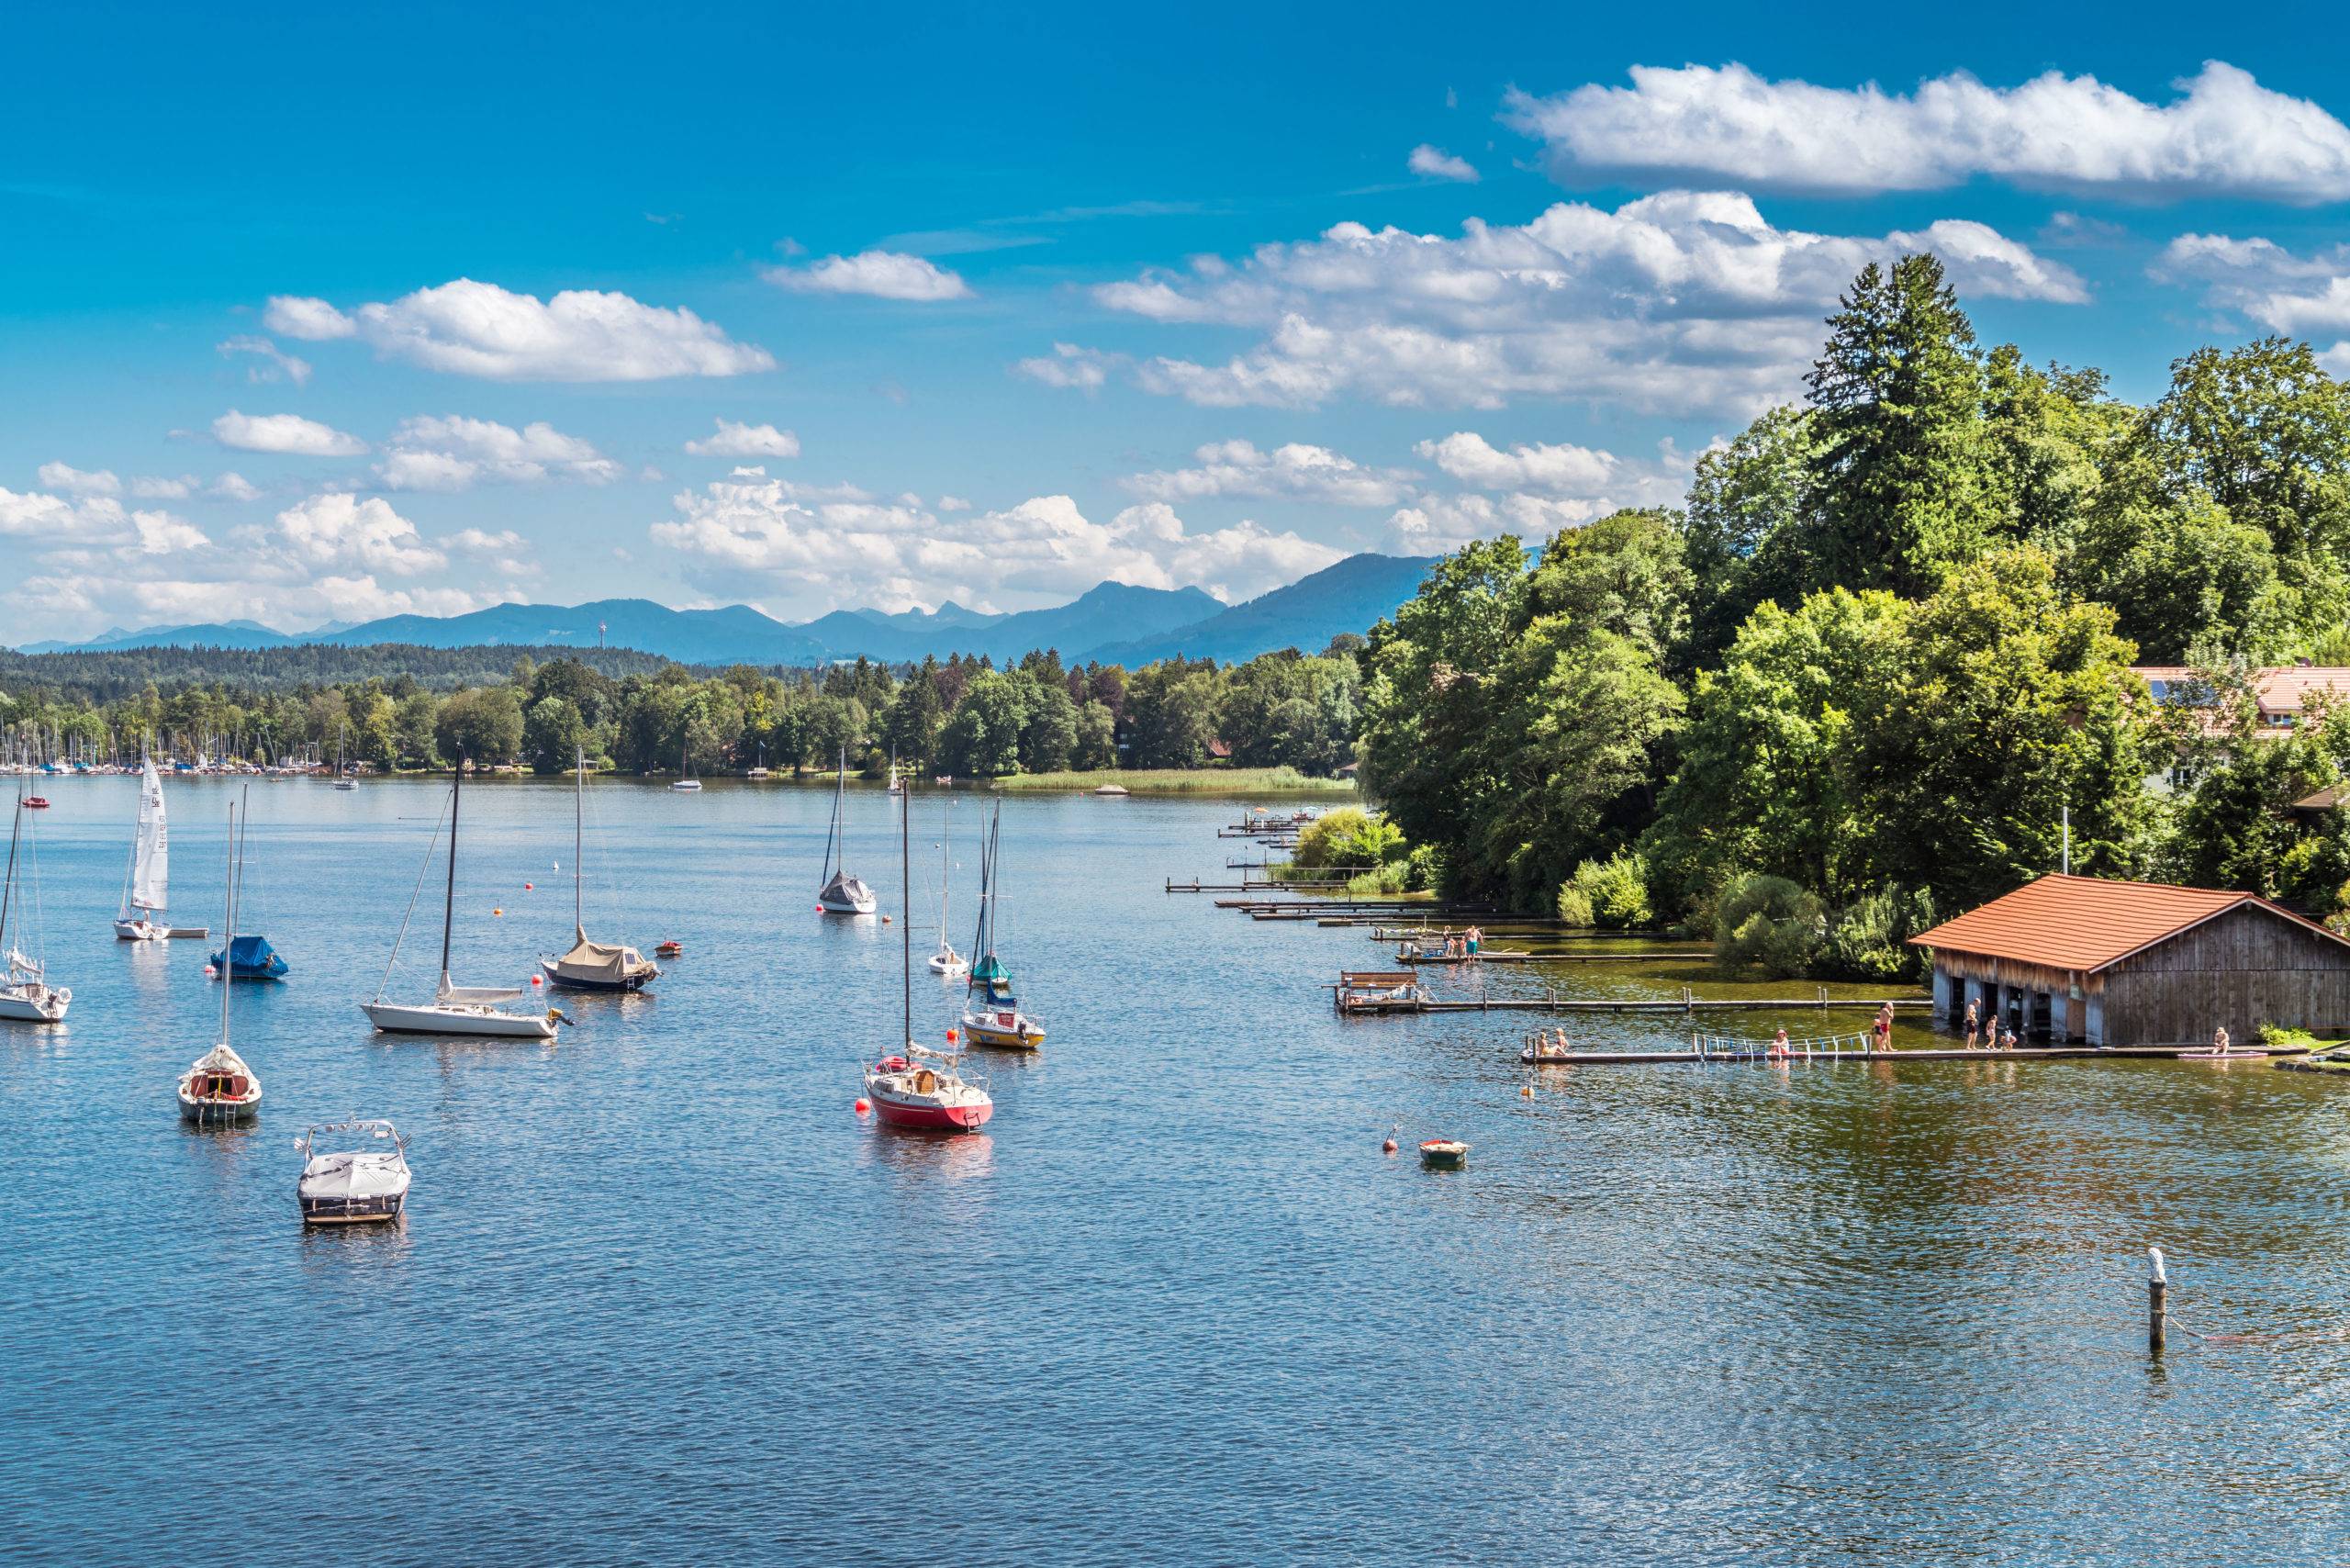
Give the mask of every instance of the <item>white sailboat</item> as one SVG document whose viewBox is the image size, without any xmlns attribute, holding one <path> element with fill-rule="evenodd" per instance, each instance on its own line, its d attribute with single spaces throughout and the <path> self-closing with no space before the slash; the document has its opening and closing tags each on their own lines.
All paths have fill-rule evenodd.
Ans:
<svg viewBox="0 0 2350 1568">
<path fill-rule="evenodd" d="M 162 916 L 168 898 L 168 839 L 167 814 L 161 779 L 151 757 L 144 762 L 131 857 L 113 928 L 119 939 L 134 941 L 162 940 L 175 935 L 204 935 L 204 928 L 173 929 Z"/>
<path fill-rule="evenodd" d="M 845 866 L 845 747 L 841 750 L 835 801 L 829 832 L 823 877 L 817 898 L 819 912 L 830 914 L 862 916 L 874 914 L 878 907 L 878 898 L 861 879 L 847 874 Z"/>
<path fill-rule="evenodd" d="M 701 781 L 691 775 L 686 745 L 681 741 L 680 756 L 680 777 L 673 781 L 669 787 L 672 790 L 684 791 L 699 791 L 703 787 Z"/>
<path fill-rule="evenodd" d="M 347 791 L 355 790 L 357 787 L 355 779 L 351 777 L 346 768 L 343 742 L 345 726 L 338 724 L 338 755 L 334 787 L 337 790 Z"/>
<path fill-rule="evenodd" d="M 0 881 L 0 1019 L 47 1024 L 62 1022 L 73 996 L 70 989 L 51 987 L 46 983 L 44 962 L 23 954 L 20 946 L 11 943 L 8 934 L 11 914 L 15 912 L 17 876 L 26 801 L 20 793 L 17 803 L 5 881 Z"/>
<path fill-rule="evenodd" d="M 928 969 L 945 977 L 968 972 L 968 961 L 954 949 L 949 939 L 951 858 L 948 849 L 948 818 L 942 812 L 942 877 L 939 905 L 939 930 L 938 949 L 927 960 Z"/>
<path fill-rule="evenodd" d="M 441 1036 L 470 1036 L 548 1040 L 554 1038 L 559 1012 L 520 1013 L 505 1010 L 497 1004 L 519 1000 L 525 989 L 462 987 L 453 984 L 449 968 L 464 758 L 459 758 L 450 800 L 450 831 L 440 979 L 431 1002 L 409 1004 L 386 1002 L 383 998 L 409 923 L 406 917 L 375 1000 L 361 1006 L 378 1031 Z"/>
<path fill-rule="evenodd" d="M 584 852 L 584 751 L 576 751 L 575 811 L 575 946 L 559 958 L 543 958 L 540 965 L 549 984 L 566 989 L 635 991 L 661 974 L 660 969 L 632 946 L 593 942 L 585 935 L 581 868 Z"/>
<path fill-rule="evenodd" d="M 221 985 L 220 1039 L 216 1047 L 193 1063 L 177 1082 L 177 1097 L 184 1118 L 203 1124 L 243 1122 L 256 1115 L 263 1092 L 257 1076 L 230 1046 L 230 1006 L 235 985 Z M 234 948 L 236 920 L 237 868 L 242 854 L 239 811 L 232 809 L 229 817 L 229 856 L 224 910 L 229 951 Z"/>
</svg>

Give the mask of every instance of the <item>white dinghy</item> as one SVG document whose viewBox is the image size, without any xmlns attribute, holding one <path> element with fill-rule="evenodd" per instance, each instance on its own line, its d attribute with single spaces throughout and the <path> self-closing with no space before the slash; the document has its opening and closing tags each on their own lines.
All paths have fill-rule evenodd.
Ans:
<svg viewBox="0 0 2350 1568">
<path fill-rule="evenodd" d="M 8 945 L 7 933 L 16 901 L 19 845 L 23 825 L 26 800 L 20 793 L 16 807 L 5 881 L 0 881 L 0 1019 L 52 1025 L 63 1021 L 72 998 L 71 989 L 52 987 L 46 982 L 44 962 L 26 955 L 19 946 Z M 30 854 L 27 854 L 28 878 L 32 878 Z"/>
<path fill-rule="evenodd" d="M 515 1012 L 498 1005 L 522 998 L 525 988 L 460 987 L 453 982 L 449 969 L 464 759 L 460 757 L 450 798 L 448 866 L 440 976 L 434 997 L 429 1003 L 388 1003 L 383 999 L 413 913 L 414 894 L 375 1000 L 361 1005 L 375 1029 L 386 1032 L 549 1040 L 554 1038 L 559 1011 Z"/>
<path fill-rule="evenodd" d="M 341 1123 L 314 1126 L 296 1142 L 305 1160 L 297 1184 L 297 1199 L 305 1224 L 371 1224 L 397 1220 L 402 1214 L 412 1177 L 404 1155 L 406 1140 L 387 1120 L 353 1118 Z M 318 1145 L 323 1135 L 357 1134 L 366 1141 L 357 1149 L 319 1151 Z"/>
</svg>

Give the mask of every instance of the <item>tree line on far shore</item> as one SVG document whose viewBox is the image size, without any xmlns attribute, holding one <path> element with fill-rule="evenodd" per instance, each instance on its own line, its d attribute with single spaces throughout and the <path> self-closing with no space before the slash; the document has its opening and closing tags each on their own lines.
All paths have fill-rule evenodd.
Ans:
<svg viewBox="0 0 2350 1568">
<path fill-rule="evenodd" d="M 2298 658 L 2350 664 L 2350 387 L 2325 373 L 2307 344 L 2273 339 L 2181 358 L 2162 398 L 2143 407 L 2113 398 L 2097 370 L 2031 365 L 2013 346 L 1983 350 L 1930 254 L 1863 270 L 1831 318 L 1805 404 L 1774 409 L 1700 461 L 1684 509 L 1617 512 L 1528 549 L 1513 536 L 1474 543 L 1445 560 L 1364 651 L 1363 784 L 1413 844 L 1440 853 L 1448 889 L 1609 925 L 1673 924 L 1711 935 L 1728 958 L 1776 970 L 1886 978 L 1916 971 L 1915 932 L 2061 865 L 2067 827 L 2074 870 L 2245 888 L 2341 923 L 2350 906 L 2350 843 L 2340 811 L 2296 812 L 2292 803 L 2344 776 L 2350 729 L 2314 713 L 2280 740 L 2258 732 L 2252 692 L 2259 666 Z M 2155 700 L 2132 664 L 2189 665 L 2197 704 Z"/>
<path fill-rule="evenodd" d="M 1128 670 L 1112 664 L 1066 667 L 1049 649 L 999 668 L 984 656 L 892 666 L 862 659 L 820 670 L 767 671 L 742 665 L 712 674 L 654 660 L 616 677 L 580 658 L 518 659 L 501 678 L 438 692 L 404 670 L 343 682 L 244 689 L 223 681 L 153 685 L 102 700 L 69 689 L 21 686 L 0 696 L 0 746 L 48 754 L 136 757 L 143 745 L 167 756 L 274 760 L 301 755 L 390 770 L 442 767 L 458 756 L 561 772 L 582 752 L 596 767 L 631 773 L 829 768 L 844 755 L 852 767 L 878 775 L 892 756 L 906 769 L 981 778 L 1075 768 L 1192 768 L 1221 761 L 1329 777 L 1351 760 L 1360 716 L 1360 636 L 1341 636 L 1322 653 L 1273 652 L 1236 666 L 1175 658 Z"/>
</svg>

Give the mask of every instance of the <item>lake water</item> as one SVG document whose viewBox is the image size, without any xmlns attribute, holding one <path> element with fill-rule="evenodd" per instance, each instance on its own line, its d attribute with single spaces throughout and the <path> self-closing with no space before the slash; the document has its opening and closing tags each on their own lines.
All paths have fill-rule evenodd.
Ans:
<svg viewBox="0 0 2350 1568">
<path fill-rule="evenodd" d="M 1677 1563 L 2333 1562 L 2344 1535 L 2350 1405 L 2350 1103 L 2317 1076 L 2144 1062 L 1581 1068 L 1529 1078 L 1513 1058 L 1523 1016 L 1337 1019 L 1324 983 L 1380 953 L 1359 931 L 1253 924 L 1160 880 L 1221 873 L 1234 801 L 1011 798 L 1004 808 L 1005 956 L 1052 1035 L 1042 1056 L 992 1064 L 998 1114 L 983 1137 L 894 1136 L 853 1114 L 856 1063 L 898 1036 L 898 932 L 812 913 L 830 793 L 816 788 L 590 786 L 589 932 L 688 950 L 645 996 L 565 998 L 581 1023 L 554 1047 L 375 1036 L 364 1023 L 444 790 L 429 782 L 253 785 L 245 907 L 294 967 L 285 984 L 237 988 L 236 1041 L 267 1084 L 257 1127 L 197 1133 L 176 1118 L 173 1080 L 217 1037 L 203 944 L 117 945 L 110 933 L 135 798 L 129 779 L 59 780 L 39 832 L 40 918 L 53 978 L 76 992 L 69 1027 L 0 1031 L 0 1557 L 65 1562 L 1489 1562 Z M 511 981 L 569 938 L 570 793 L 558 784 L 469 788 L 456 948 L 461 982 Z M 413 1138 L 410 1212 L 397 1229 L 306 1234 L 291 1193 L 303 1126 L 353 1112 L 391 1116 Z M 174 916 L 218 926 L 225 783 L 173 785 Z M 884 797 L 855 797 L 851 864 L 897 905 L 896 843 Z M 2145 1356 L 2142 1249 L 2169 1251 L 2180 1322 L 2161 1363 Z M 1469 1170 L 1438 1174 L 1378 1150 L 1387 1126 L 1471 1140 Z M 928 945 L 941 794 L 916 800 L 916 960 Z M 966 946 L 979 799 L 956 795 L 957 946 Z M 1675 1016 L 1595 1020 L 1579 1036 L 1619 1047 L 1685 1042 Z M 427 879 L 404 990 L 430 989 L 439 905 Z M 936 1039 L 954 993 L 917 970 L 917 1030 Z M 1564 967 L 1525 983 L 1616 984 Z"/>
</svg>

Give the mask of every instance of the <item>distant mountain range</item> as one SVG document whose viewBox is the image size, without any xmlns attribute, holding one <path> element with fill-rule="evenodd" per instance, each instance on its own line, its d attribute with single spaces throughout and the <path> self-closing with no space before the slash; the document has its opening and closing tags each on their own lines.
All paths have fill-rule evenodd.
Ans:
<svg viewBox="0 0 2350 1568">
<path fill-rule="evenodd" d="M 1415 594 L 1433 559 L 1360 554 L 1243 604 L 1228 607 L 1194 587 L 1166 591 L 1106 581 L 1060 607 L 1002 614 L 975 611 L 949 601 L 934 611 L 838 610 L 804 623 L 784 623 L 745 606 L 679 611 L 645 599 L 610 599 L 571 607 L 507 604 L 452 617 L 404 615 L 288 635 L 248 621 L 111 630 L 84 643 L 52 641 L 26 644 L 21 653 L 96 652 L 151 647 L 261 649 L 307 644 L 353 646 L 400 644 L 444 649 L 488 645 L 596 647 L 600 642 L 692 664 L 815 665 L 862 656 L 892 663 L 985 654 L 1000 664 L 1035 649 L 1055 648 L 1068 664 L 1098 660 L 1132 666 L 1176 655 L 1234 662 L 1288 646 L 1316 653 L 1339 633 L 1365 631 Z"/>
</svg>

